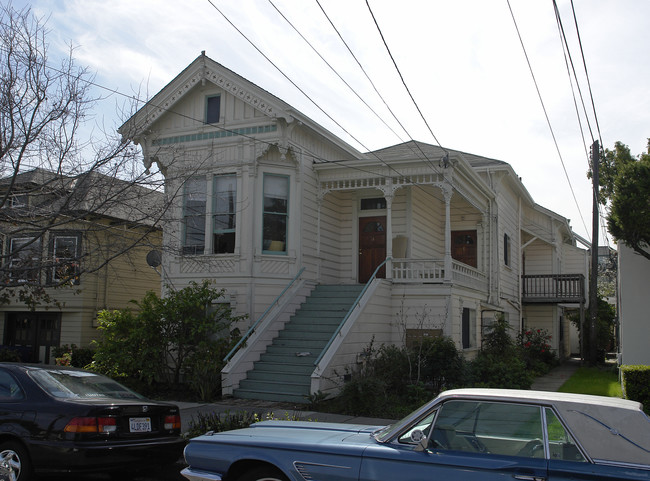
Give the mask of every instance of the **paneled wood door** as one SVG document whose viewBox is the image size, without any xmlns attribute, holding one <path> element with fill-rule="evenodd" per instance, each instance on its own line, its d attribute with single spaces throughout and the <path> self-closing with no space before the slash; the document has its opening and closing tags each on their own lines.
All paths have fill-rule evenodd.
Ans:
<svg viewBox="0 0 650 481">
<path fill-rule="evenodd" d="M 467 230 L 465 231 L 452 231 L 451 235 L 452 251 L 452 258 L 467 265 L 477 268 L 477 230 Z"/>
<path fill-rule="evenodd" d="M 366 283 L 370 278 L 375 270 L 386 258 L 386 216 L 376 216 L 374 217 L 365 217 L 359 218 L 359 257 L 358 261 L 359 267 L 358 275 L 360 283 Z M 379 278 L 385 278 L 385 266 L 382 267 L 376 276 Z"/>
</svg>

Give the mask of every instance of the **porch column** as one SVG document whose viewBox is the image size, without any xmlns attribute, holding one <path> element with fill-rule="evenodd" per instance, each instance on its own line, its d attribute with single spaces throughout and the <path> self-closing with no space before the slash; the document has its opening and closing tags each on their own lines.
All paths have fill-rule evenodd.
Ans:
<svg viewBox="0 0 650 481">
<path fill-rule="evenodd" d="M 444 197 L 445 205 L 445 239 L 444 278 L 445 282 L 450 282 L 453 278 L 452 270 L 451 241 L 451 222 L 450 205 L 453 189 L 449 183 L 445 183 L 441 188 Z"/>
<path fill-rule="evenodd" d="M 393 193 L 385 195 L 386 204 L 386 217 L 387 229 L 386 236 L 387 234 L 386 245 L 386 254 L 389 259 L 386 264 L 386 273 L 385 275 L 386 279 L 392 279 L 392 237 L 393 239 L 392 230 L 392 209 Z"/>
</svg>

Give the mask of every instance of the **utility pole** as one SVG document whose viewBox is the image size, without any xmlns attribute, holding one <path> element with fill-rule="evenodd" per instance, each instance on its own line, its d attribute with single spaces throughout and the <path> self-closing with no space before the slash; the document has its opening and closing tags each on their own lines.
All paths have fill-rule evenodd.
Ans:
<svg viewBox="0 0 650 481">
<path fill-rule="evenodd" d="M 591 147 L 592 169 L 593 195 L 592 220 L 591 265 L 591 271 L 589 287 L 589 302 L 590 318 L 589 341 L 589 363 L 593 365 L 597 363 L 596 335 L 597 317 L 598 313 L 597 304 L 597 286 L 598 264 L 598 243 L 599 221 L 599 163 L 599 142 L 597 139 Z"/>
</svg>

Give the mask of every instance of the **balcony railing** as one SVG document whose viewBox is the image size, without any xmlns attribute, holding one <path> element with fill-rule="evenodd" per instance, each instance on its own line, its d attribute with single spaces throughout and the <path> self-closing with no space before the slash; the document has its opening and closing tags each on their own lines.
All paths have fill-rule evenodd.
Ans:
<svg viewBox="0 0 650 481">
<path fill-rule="evenodd" d="M 522 276 L 522 301 L 529 303 L 558 303 L 562 302 L 579 303 L 585 301 L 585 277 L 581 274 L 558 274 L 556 275 L 526 275 Z"/>
</svg>

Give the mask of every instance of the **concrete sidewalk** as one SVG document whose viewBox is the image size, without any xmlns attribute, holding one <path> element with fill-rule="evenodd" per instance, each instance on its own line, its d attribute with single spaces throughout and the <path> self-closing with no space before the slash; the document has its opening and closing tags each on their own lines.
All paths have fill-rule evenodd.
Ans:
<svg viewBox="0 0 650 481">
<path fill-rule="evenodd" d="M 309 410 L 303 405 L 265 401 L 229 398 L 215 403 L 200 403 L 174 402 L 181 409 L 182 432 L 188 432 L 191 422 L 197 420 L 199 414 L 245 412 L 258 414 L 261 418 L 272 413 L 276 419 L 293 418 L 322 422 L 331 422 L 353 424 L 381 426 L 393 423 L 396 420 L 378 418 L 358 417 L 338 414 L 318 412 Z M 549 391 L 556 391 L 573 375 L 580 365 L 580 359 L 569 359 L 543 376 L 536 379 L 530 390 Z"/>
<path fill-rule="evenodd" d="M 571 358 L 566 360 L 560 365 L 553 369 L 547 374 L 536 379 L 531 386 L 531 390 L 546 391 L 558 391 L 561 386 L 573 375 L 580 366 L 580 360 L 575 358 Z"/>
</svg>

